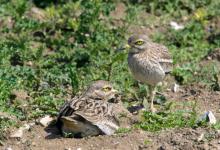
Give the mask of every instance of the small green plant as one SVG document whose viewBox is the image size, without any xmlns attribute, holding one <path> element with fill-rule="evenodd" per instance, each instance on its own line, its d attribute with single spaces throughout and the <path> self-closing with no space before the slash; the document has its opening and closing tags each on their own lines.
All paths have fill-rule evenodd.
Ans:
<svg viewBox="0 0 220 150">
<path fill-rule="evenodd" d="M 131 131 L 131 129 L 129 128 L 120 128 L 115 132 L 119 134 L 122 133 L 127 133 Z"/>
<path fill-rule="evenodd" d="M 52 94 L 51 96 L 47 96 L 39 97 L 38 98 L 33 100 L 32 106 L 35 111 L 32 112 L 29 117 L 36 117 L 41 116 L 47 114 L 54 115 L 52 116 L 57 115 L 57 111 L 61 105 L 62 103 L 63 105 L 63 100 L 61 99 L 56 99 L 52 97 Z"/>
<path fill-rule="evenodd" d="M 147 139 L 145 141 L 144 139 L 144 144 L 147 145 L 152 143 L 153 142 Z"/>
<path fill-rule="evenodd" d="M 11 126 L 15 126 L 16 124 L 16 122 L 12 120 L 8 119 L 10 118 L 5 118 L 1 116 L 0 117 L 0 144 L 1 146 L 1 141 L 5 140 L 6 134 L 5 136 L 6 132 L 6 129 L 10 127 Z"/>
<path fill-rule="evenodd" d="M 175 112 L 161 112 L 154 114 L 156 113 L 145 112 L 143 117 L 144 117 L 143 121 L 139 125 L 139 127 L 147 131 L 154 131 L 152 132 L 158 131 L 169 128 L 175 128 L 190 127 L 194 127 L 196 124 L 197 115 L 193 112 L 189 112 L 177 111 Z"/>
<path fill-rule="evenodd" d="M 71 133 L 63 132 L 63 137 L 68 138 L 73 138 L 74 137 L 74 133 Z"/>
<path fill-rule="evenodd" d="M 175 17 L 179 17 L 190 14 L 198 8 L 206 6 L 211 4 L 211 0 L 206 0 L 202 1 L 196 0 L 192 2 L 193 1 L 187 0 L 182 1 L 178 0 L 169 0 L 165 1 L 161 0 L 150 0 L 146 2 L 144 0 L 143 2 L 145 5 L 147 12 L 161 16 L 159 15 L 167 14 L 171 15 Z"/>
<path fill-rule="evenodd" d="M 215 123 L 217 124 L 212 125 L 212 129 L 213 128 L 217 130 L 220 130 L 220 122 Z"/>
</svg>

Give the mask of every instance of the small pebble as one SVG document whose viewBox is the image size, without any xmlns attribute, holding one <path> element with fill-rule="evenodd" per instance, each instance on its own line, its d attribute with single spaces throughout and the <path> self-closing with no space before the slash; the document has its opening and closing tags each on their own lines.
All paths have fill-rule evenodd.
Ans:
<svg viewBox="0 0 220 150">
<path fill-rule="evenodd" d="M 171 28 L 173 28 L 175 30 L 179 30 L 184 29 L 184 26 L 177 23 L 178 22 L 172 21 L 170 23 Z"/>
<path fill-rule="evenodd" d="M 207 122 L 211 125 L 216 124 L 217 121 L 213 113 L 211 112 L 213 111 L 208 111 L 206 112 L 201 116 L 197 122 L 200 123 L 198 122 L 205 121 L 209 121 Z"/>
<path fill-rule="evenodd" d="M 34 142 L 31 143 L 33 144 L 31 145 L 36 146 L 36 143 Z"/>
<path fill-rule="evenodd" d="M 206 58 L 209 60 L 213 59 L 209 56 Z"/>
<path fill-rule="evenodd" d="M 21 139 L 23 135 L 23 130 L 19 128 L 19 129 L 14 132 L 10 135 L 10 138 L 14 138 Z"/>
<path fill-rule="evenodd" d="M 47 126 L 51 123 L 52 120 L 53 122 L 53 118 L 48 115 L 44 116 L 46 117 L 41 118 L 39 122 L 42 126 L 46 127 Z"/>
<path fill-rule="evenodd" d="M 198 137 L 197 141 L 199 142 L 202 141 L 204 137 L 204 133 L 203 133 Z"/>
<path fill-rule="evenodd" d="M 216 122 L 217 122 L 215 117 L 213 113 L 211 111 L 207 111 L 209 112 L 208 115 L 209 120 L 209 124 L 216 124 Z"/>
<path fill-rule="evenodd" d="M 30 130 L 30 126 L 31 127 L 29 124 L 25 124 L 21 127 L 19 128 L 24 131 L 25 130 Z"/>
<path fill-rule="evenodd" d="M 28 141 L 26 139 L 22 139 L 21 142 L 23 144 L 24 144 Z"/>
<path fill-rule="evenodd" d="M 175 93 L 179 91 L 179 85 L 175 83 L 172 89 L 173 92 Z"/>
</svg>

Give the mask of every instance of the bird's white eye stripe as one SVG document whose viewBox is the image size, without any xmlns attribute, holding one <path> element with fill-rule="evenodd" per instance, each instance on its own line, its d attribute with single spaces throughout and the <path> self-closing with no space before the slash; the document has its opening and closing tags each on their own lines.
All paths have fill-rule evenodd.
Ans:
<svg viewBox="0 0 220 150">
<path fill-rule="evenodd" d="M 139 41 L 144 41 L 146 40 L 141 39 L 136 40 Z"/>
</svg>

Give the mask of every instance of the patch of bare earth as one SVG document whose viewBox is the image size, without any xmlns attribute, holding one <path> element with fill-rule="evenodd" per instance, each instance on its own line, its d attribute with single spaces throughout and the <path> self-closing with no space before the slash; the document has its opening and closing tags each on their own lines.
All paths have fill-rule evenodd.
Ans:
<svg viewBox="0 0 220 150">
<path fill-rule="evenodd" d="M 159 133 L 152 133 L 146 132 L 139 130 L 135 130 L 129 133 L 120 134 L 109 136 L 104 136 L 92 137 L 81 139 L 63 138 L 57 135 L 50 139 L 45 138 L 49 135 L 45 132 L 43 128 L 39 126 L 35 126 L 35 127 L 25 134 L 25 137 L 19 141 L 15 140 L 9 140 L 2 148 L 4 149 L 8 147 L 17 150 L 23 149 L 27 149 L 39 150 L 37 149 L 46 150 L 55 149 L 60 150 L 69 149 L 76 150 L 74 149 L 83 150 L 110 149 L 116 149 L 121 150 L 125 149 L 128 150 L 157 149 L 166 150 L 179 149 L 183 150 L 200 149 L 208 150 L 209 149 L 216 150 L 220 148 L 219 140 L 220 136 L 220 133 L 215 132 L 211 130 L 205 129 L 180 129 L 166 130 Z M 208 141 L 205 137 L 211 137 Z M 201 136 L 205 136 L 203 137 L 200 139 Z"/>
<path fill-rule="evenodd" d="M 15 150 L 25 149 L 30 150 L 28 149 L 39 150 L 37 149 L 45 150 L 56 149 L 60 150 L 65 149 L 91 150 L 100 149 L 116 149 L 121 150 L 123 149 L 134 150 L 151 149 L 170 150 L 174 149 L 183 150 L 199 149 L 204 150 L 208 149 L 212 150 L 216 149 L 216 150 L 220 149 L 220 132 L 214 130 L 210 128 L 197 128 L 193 129 L 189 128 L 175 129 L 164 130 L 156 133 L 148 132 L 138 129 L 134 129 L 130 132 L 117 134 L 110 136 L 103 136 L 91 137 L 80 139 L 68 138 L 64 138 L 59 135 L 57 131 L 54 127 L 49 128 L 45 128 L 39 125 L 34 125 L 29 131 L 25 131 L 23 137 L 20 139 L 8 139 L 1 148 L 4 149 L 9 147 Z M 171 92 L 167 92 L 166 94 L 171 101 L 194 101 L 196 100 L 198 104 L 197 108 L 198 112 L 202 114 L 206 111 L 211 110 L 219 121 L 220 117 L 220 111 L 219 113 L 220 105 L 220 92 L 216 91 L 216 92 L 205 90 L 203 90 L 203 86 L 193 85 L 192 86 L 180 87 L 180 91 L 175 93 Z M 50 134 L 52 130 L 52 134 Z"/>
</svg>

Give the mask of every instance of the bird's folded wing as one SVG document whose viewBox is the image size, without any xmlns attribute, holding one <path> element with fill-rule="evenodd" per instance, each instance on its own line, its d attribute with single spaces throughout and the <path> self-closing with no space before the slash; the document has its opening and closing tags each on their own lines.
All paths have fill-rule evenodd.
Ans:
<svg viewBox="0 0 220 150">
<path fill-rule="evenodd" d="M 98 122 L 95 124 L 100 130 L 101 128 L 101 131 L 107 135 L 111 135 L 115 133 L 114 132 L 119 128 L 118 124 L 116 124 L 116 123 L 112 121 L 103 120 Z"/>
<path fill-rule="evenodd" d="M 62 107 L 61 107 L 57 118 L 59 119 L 63 116 L 67 116 L 66 115 L 69 109 L 70 103 L 68 100 L 67 103 L 66 101 Z"/>
<path fill-rule="evenodd" d="M 158 61 L 161 66 L 163 69 L 165 73 L 167 73 L 171 71 L 173 66 L 173 63 L 171 55 L 166 47 L 162 45 L 158 44 L 156 44 L 155 50 L 157 51 L 158 59 L 159 57 Z"/>
<path fill-rule="evenodd" d="M 94 125 L 95 125 L 104 133 L 108 135 L 112 134 L 119 128 L 117 120 L 116 121 L 114 114 L 113 116 L 111 112 L 112 107 L 108 104 L 107 106 L 106 103 L 102 103 L 100 100 L 100 106 L 96 104 L 99 103 L 99 101 L 98 100 L 94 106 L 95 107 L 90 107 L 80 111 L 75 111 L 74 113 L 81 116 L 88 121 Z"/>
<path fill-rule="evenodd" d="M 79 107 L 82 101 L 79 101 L 77 97 L 74 97 L 74 98 L 70 100 L 65 102 L 63 106 L 61 107 L 58 115 L 58 119 L 63 116 L 71 116 L 75 110 L 79 109 Z"/>
<path fill-rule="evenodd" d="M 163 69 L 165 73 L 169 73 L 171 70 L 172 72 L 173 62 L 171 59 L 161 59 L 160 58 L 159 63 Z"/>
<path fill-rule="evenodd" d="M 101 117 L 97 115 L 93 115 L 80 112 L 74 112 L 77 114 L 81 116 L 91 123 L 92 124 L 98 127 L 104 134 L 109 135 L 113 134 L 119 127 L 116 121 L 112 115 L 111 118 L 112 119 L 107 119 L 107 118 L 103 116 Z"/>
</svg>

